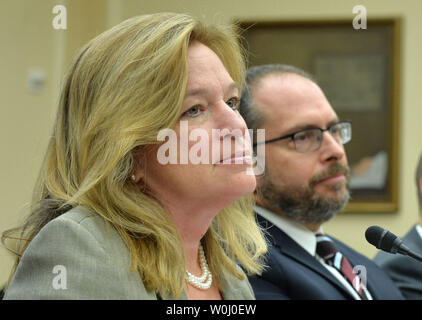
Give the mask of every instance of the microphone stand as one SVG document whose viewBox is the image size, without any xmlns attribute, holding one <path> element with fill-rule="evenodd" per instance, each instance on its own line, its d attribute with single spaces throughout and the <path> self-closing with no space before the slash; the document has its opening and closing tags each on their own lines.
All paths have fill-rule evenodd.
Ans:
<svg viewBox="0 0 422 320">
<path fill-rule="evenodd" d="M 422 256 L 414 252 L 408 247 L 406 246 L 400 238 L 398 238 L 394 241 L 396 242 L 397 240 L 396 252 L 401 254 L 406 255 L 415 259 L 422 262 Z"/>
<path fill-rule="evenodd" d="M 410 251 L 406 254 L 409 256 L 417 260 L 422 262 L 422 256 L 414 252 Z"/>
</svg>

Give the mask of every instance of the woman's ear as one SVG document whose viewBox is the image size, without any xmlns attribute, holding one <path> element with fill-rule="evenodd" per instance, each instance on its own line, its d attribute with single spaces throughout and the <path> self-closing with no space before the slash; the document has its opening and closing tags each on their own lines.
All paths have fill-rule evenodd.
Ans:
<svg viewBox="0 0 422 320">
<path fill-rule="evenodd" d="M 145 178 L 146 158 L 145 150 L 142 149 L 144 148 L 138 147 L 134 150 L 133 158 L 134 160 L 133 171 L 130 177 L 131 181 L 135 183 L 136 184 Z"/>
</svg>

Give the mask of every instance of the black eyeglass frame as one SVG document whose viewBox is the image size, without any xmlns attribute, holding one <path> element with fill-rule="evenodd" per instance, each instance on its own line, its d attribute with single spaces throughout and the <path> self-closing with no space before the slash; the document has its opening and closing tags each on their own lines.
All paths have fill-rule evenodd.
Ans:
<svg viewBox="0 0 422 320">
<path fill-rule="evenodd" d="M 257 146 L 259 144 L 265 144 L 273 142 L 290 138 L 294 141 L 293 137 L 297 134 L 308 130 L 313 130 L 317 129 L 321 131 L 321 135 L 326 131 L 330 131 L 332 127 L 340 124 L 345 123 L 350 125 L 350 131 L 351 129 L 351 121 L 347 120 L 343 120 L 345 121 L 341 121 L 334 123 L 325 129 L 317 128 L 319 127 L 312 128 L 308 128 L 302 129 L 293 133 L 279 137 L 267 140 L 263 142 L 255 143 L 254 142 L 253 147 Z"/>
</svg>

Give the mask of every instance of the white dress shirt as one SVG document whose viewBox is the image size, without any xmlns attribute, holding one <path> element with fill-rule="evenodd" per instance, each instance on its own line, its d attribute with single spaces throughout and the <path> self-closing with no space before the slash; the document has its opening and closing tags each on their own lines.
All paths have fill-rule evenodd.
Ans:
<svg viewBox="0 0 422 320">
<path fill-rule="evenodd" d="M 283 217 L 259 206 L 255 206 L 253 210 L 272 223 L 286 234 L 318 261 L 339 281 L 356 300 L 361 300 L 360 296 L 338 270 L 331 266 L 325 263 L 324 259 L 320 257 L 316 254 L 316 233 L 323 233 L 322 226 L 315 233 L 296 221 Z M 369 292 L 365 287 L 364 289 L 369 299 L 373 300 Z"/>
</svg>

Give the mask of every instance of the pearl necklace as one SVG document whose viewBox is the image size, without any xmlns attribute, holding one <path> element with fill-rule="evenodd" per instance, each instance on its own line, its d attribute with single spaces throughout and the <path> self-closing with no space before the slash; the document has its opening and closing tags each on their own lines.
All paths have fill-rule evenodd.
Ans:
<svg viewBox="0 0 422 320">
<path fill-rule="evenodd" d="M 212 283 L 212 275 L 208 268 L 208 266 L 203 249 L 202 245 L 200 243 L 199 250 L 199 255 L 202 274 L 200 277 L 198 277 L 192 274 L 188 271 L 186 269 L 186 277 L 188 282 L 195 287 L 199 289 L 204 290 L 209 289 Z"/>
</svg>

